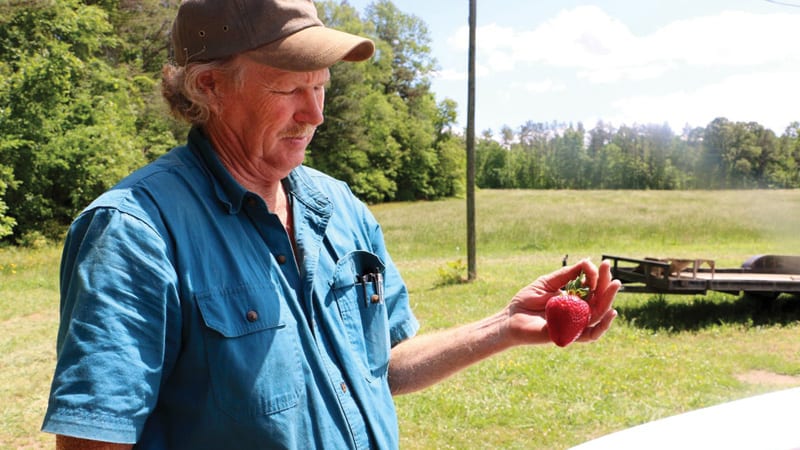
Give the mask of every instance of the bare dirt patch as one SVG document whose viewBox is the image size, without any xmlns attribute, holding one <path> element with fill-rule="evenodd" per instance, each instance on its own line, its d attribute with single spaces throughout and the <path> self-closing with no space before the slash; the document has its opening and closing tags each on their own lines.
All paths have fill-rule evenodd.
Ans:
<svg viewBox="0 0 800 450">
<path fill-rule="evenodd" d="M 752 370 L 735 376 L 740 381 L 752 384 L 783 386 L 791 386 L 800 385 L 800 377 L 781 374 L 763 370 Z"/>
</svg>

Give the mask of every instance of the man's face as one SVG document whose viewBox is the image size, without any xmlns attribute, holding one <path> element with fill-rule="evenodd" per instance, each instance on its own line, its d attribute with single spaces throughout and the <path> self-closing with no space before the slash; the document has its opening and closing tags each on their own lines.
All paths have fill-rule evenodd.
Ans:
<svg viewBox="0 0 800 450">
<path fill-rule="evenodd" d="M 240 163 L 248 165 L 250 170 L 275 179 L 281 179 L 303 162 L 306 148 L 313 136 L 315 130 L 323 121 L 324 91 L 330 77 L 328 68 L 312 72 L 288 72 L 259 64 L 241 55 L 238 60 L 242 65 L 241 78 L 237 88 L 234 83 L 226 83 L 221 97 L 219 114 L 224 126 L 225 140 L 239 141 L 227 146 L 238 148 L 236 158 L 245 158 Z"/>
</svg>

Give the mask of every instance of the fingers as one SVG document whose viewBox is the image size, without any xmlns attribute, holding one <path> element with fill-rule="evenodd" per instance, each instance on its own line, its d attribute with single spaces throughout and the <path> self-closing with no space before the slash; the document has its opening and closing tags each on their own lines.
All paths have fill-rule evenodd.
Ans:
<svg viewBox="0 0 800 450">
<path fill-rule="evenodd" d="M 618 315 L 616 310 L 611 309 L 604 314 L 597 324 L 586 328 L 578 340 L 584 342 L 592 342 L 598 340 L 610 327 L 612 323 L 617 316 Z"/>
<path fill-rule="evenodd" d="M 588 259 L 584 259 L 571 266 L 567 266 L 549 274 L 544 277 L 544 281 L 548 290 L 552 291 L 556 291 L 562 288 L 569 282 L 577 278 L 581 271 L 586 275 L 586 280 L 585 284 L 590 290 L 594 290 L 598 276 L 597 269 L 593 263 Z"/>
<path fill-rule="evenodd" d="M 603 261 L 599 269 L 598 280 L 596 288 L 589 302 L 592 310 L 592 317 L 590 321 L 590 326 L 596 325 L 601 320 L 605 317 L 606 313 L 610 310 L 614 299 L 622 284 L 617 280 L 611 280 L 610 265 L 609 261 Z"/>
<path fill-rule="evenodd" d="M 584 285 L 589 288 L 590 292 L 594 292 L 598 285 L 598 277 L 599 279 L 598 268 L 588 259 L 584 259 L 575 264 L 582 269 L 586 277 Z"/>
<path fill-rule="evenodd" d="M 621 285 L 621 284 L 618 280 L 614 280 L 609 283 L 605 291 L 601 292 L 595 292 L 593 300 L 590 304 L 592 312 L 592 317 L 590 321 L 590 326 L 595 325 L 598 321 L 602 320 L 611 308 L 614 299 Z"/>
<path fill-rule="evenodd" d="M 566 283 L 575 278 L 576 278 L 579 271 L 576 266 L 566 266 L 556 271 L 544 276 L 539 279 L 543 282 L 545 290 L 554 292 L 557 291 L 566 285 Z"/>
<path fill-rule="evenodd" d="M 596 288 L 601 288 L 607 285 L 611 280 L 610 261 L 604 259 L 601 263 L 598 269 L 598 276 Z"/>
</svg>

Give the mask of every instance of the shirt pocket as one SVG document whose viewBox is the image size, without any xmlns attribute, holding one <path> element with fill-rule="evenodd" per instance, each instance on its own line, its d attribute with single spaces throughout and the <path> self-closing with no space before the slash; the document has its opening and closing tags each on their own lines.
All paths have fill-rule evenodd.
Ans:
<svg viewBox="0 0 800 450">
<path fill-rule="evenodd" d="M 302 372 L 299 345 L 293 326 L 295 322 L 283 309 L 273 286 L 243 286 L 238 288 L 211 291 L 195 295 L 206 328 L 204 332 L 207 360 L 214 397 L 220 409 L 235 419 L 246 419 L 273 414 L 297 406 L 302 384 Z"/>
<path fill-rule="evenodd" d="M 383 277 L 385 266 L 378 256 L 366 251 L 359 250 L 348 253 L 337 262 L 332 281 L 332 289 L 353 355 L 360 363 L 367 379 L 371 380 L 385 375 L 388 368 L 390 353 L 390 341 L 386 303 L 383 297 Z"/>
</svg>

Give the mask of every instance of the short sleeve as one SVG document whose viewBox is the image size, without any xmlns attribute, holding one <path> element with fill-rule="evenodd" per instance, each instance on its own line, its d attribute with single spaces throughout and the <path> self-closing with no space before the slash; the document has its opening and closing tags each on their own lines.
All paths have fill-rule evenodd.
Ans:
<svg viewBox="0 0 800 450">
<path fill-rule="evenodd" d="M 96 208 L 81 215 L 73 224 L 66 240 L 61 269 L 61 314 L 57 345 L 57 362 L 42 431 L 89 439 L 122 443 L 134 443 L 140 435 L 146 420 L 156 404 L 160 384 L 174 357 L 170 349 L 178 348 L 180 318 L 176 274 L 169 256 L 169 246 L 154 228 L 139 218 L 114 208 Z"/>
</svg>

